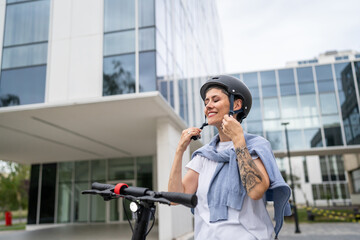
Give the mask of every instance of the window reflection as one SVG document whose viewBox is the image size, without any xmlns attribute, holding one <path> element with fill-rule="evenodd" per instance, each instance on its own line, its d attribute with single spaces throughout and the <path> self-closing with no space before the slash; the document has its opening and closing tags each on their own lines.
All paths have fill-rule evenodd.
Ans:
<svg viewBox="0 0 360 240">
<path fill-rule="evenodd" d="M 341 130 L 340 125 L 340 120 L 338 115 L 331 115 L 329 116 L 323 116 L 322 118 L 324 129 L 325 136 L 325 140 L 326 146 L 332 146 L 343 145 Z"/>
<path fill-rule="evenodd" d="M 309 129 L 304 129 L 305 142 L 305 146 L 308 148 L 321 147 L 323 146 L 321 134 L 321 132 L 320 128 L 313 128 Z"/>
<path fill-rule="evenodd" d="M 298 117 L 298 113 L 299 113 L 298 109 L 297 98 L 296 96 L 283 96 L 285 97 L 281 97 L 282 118 L 291 118 Z"/>
<path fill-rule="evenodd" d="M 154 0 L 139 0 L 139 27 L 152 26 L 156 25 L 155 24 L 155 15 L 154 6 L 155 8 Z"/>
<path fill-rule="evenodd" d="M 252 104 L 251 110 L 248 116 L 247 117 L 248 121 L 258 120 L 262 120 L 262 117 L 260 105 L 260 100 L 256 98 L 257 99 L 253 99 Z"/>
<path fill-rule="evenodd" d="M 350 63 L 341 63 L 339 64 L 335 64 L 335 71 L 338 89 L 342 115 L 344 126 L 346 140 L 348 145 L 356 144 L 360 144 L 360 120 L 359 111 L 356 94 L 353 75 L 352 72 L 352 68 Z"/>
<path fill-rule="evenodd" d="M 7 5 L 6 10 L 6 14 L 4 38 L 4 47 L 13 45 L 17 45 L 44 41 L 48 41 L 48 36 L 50 8 L 50 1 L 38 1 L 26 2 L 19 4 Z"/>
<path fill-rule="evenodd" d="M 309 94 L 305 95 L 300 95 L 301 112 L 304 117 L 311 116 L 318 116 L 317 104 L 316 103 L 316 98 L 315 94 Z"/>
<path fill-rule="evenodd" d="M 320 65 L 322 66 L 317 66 L 315 67 L 317 80 L 318 85 L 318 89 L 320 93 L 323 92 L 333 92 L 334 90 L 334 83 L 332 73 L 331 65 Z"/>
<path fill-rule="evenodd" d="M 276 85 L 275 75 L 275 71 L 263 71 L 265 72 L 260 72 L 261 82 L 262 86 Z"/>
<path fill-rule="evenodd" d="M 289 149 L 291 150 L 304 149 L 304 143 L 301 130 L 288 130 L 288 135 Z"/>
<path fill-rule="evenodd" d="M 266 138 L 270 143 L 273 150 L 280 150 L 285 148 L 282 132 L 282 131 L 271 131 L 267 132 L 266 133 Z"/>
<path fill-rule="evenodd" d="M 258 82 L 257 73 L 255 72 L 253 73 L 244 73 L 243 76 L 243 80 L 244 82 L 249 88 L 254 87 L 258 87 Z"/>
<path fill-rule="evenodd" d="M 265 98 L 263 99 L 264 115 L 264 119 L 270 119 L 279 118 L 280 116 L 278 100 L 277 98 Z"/>
<path fill-rule="evenodd" d="M 263 136 L 263 129 L 262 122 L 260 121 L 250 121 L 246 120 L 247 126 L 247 131 L 250 133 L 258 135 Z"/>
<path fill-rule="evenodd" d="M 321 113 L 322 115 L 327 114 L 334 114 L 338 113 L 338 111 L 336 99 L 335 93 L 325 93 L 319 95 L 320 99 Z"/>
<path fill-rule="evenodd" d="M 135 33 L 134 29 L 129 31 L 124 31 L 113 33 L 105 34 L 104 37 L 104 56 L 117 55 L 117 54 L 130 53 L 135 51 Z"/>
<path fill-rule="evenodd" d="M 103 78 L 103 96 L 119 94 L 135 93 L 135 54 L 128 54 L 126 55 L 122 55 L 114 57 L 110 57 L 104 58 L 103 69 L 104 69 Z"/>
<path fill-rule="evenodd" d="M 0 107 L 17 105 L 24 104 L 40 103 L 44 101 L 45 94 L 46 66 L 40 66 L 36 67 L 32 67 L 17 69 L 7 70 L 3 70 L 1 74 L 0 85 Z"/>
<path fill-rule="evenodd" d="M 156 62 L 155 55 L 155 51 L 150 51 L 152 52 L 144 52 L 139 54 L 139 86 L 140 92 L 156 91 L 156 77 L 155 60 Z"/>
<path fill-rule="evenodd" d="M 116 31 L 135 28 L 135 1 L 121 0 L 104 0 L 104 32 Z"/>
</svg>

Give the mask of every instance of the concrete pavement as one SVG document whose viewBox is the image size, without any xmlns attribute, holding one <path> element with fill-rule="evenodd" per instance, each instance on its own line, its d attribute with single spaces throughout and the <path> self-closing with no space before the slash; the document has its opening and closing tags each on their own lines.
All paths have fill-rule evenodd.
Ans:
<svg viewBox="0 0 360 240">
<path fill-rule="evenodd" d="M 360 240 L 360 223 L 303 223 L 299 225 L 300 233 L 295 234 L 295 224 L 285 223 L 279 235 L 279 240 Z"/>
<path fill-rule="evenodd" d="M 28 231 L 18 231 L 0 232 L 0 240 L 66 240 L 70 239 L 77 240 L 126 240 L 131 239 L 131 231 L 128 224 L 94 224 L 84 225 L 75 224 L 71 225 Z M 294 233 L 295 228 L 294 224 L 285 223 L 279 236 L 279 240 L 360 240 L 360 223 L 323 223 L 301 224 L 299 227 L 302 233 L 298 234 Z M 158 229 L 156 224 L 147 239 L 150 240 L 156 240 L 158 235 Z"/>
</svg>

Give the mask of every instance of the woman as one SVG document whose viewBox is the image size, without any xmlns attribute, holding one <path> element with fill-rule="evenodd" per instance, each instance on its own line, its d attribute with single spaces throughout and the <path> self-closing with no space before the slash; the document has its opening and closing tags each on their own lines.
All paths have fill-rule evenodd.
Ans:
<svg viewBox="0 0 360 240">
<path fill-rule="evenodd" d="M 205 105 L 205 114 L 208 120 L 208 124 L 217 127 L 218 134 L 206 145 L 194 152 L 191 161 L 185 166 L 188 170 L 183 179 L 181 170 L 183 154 L 191 141 L 191 137 L 200 135 L 201 129 L 193 127 L 184 130 L 179 141 L 169 179 L 168 191 L 187 193 L 192 194 L 196 192 L 198 199 L 198 204 L 194 211 L 195 219 L 195 239 L 271 239 L 274 228 L 265 206 L 265 200 L 274 200 L 276 221 L 275 232 L 276 239 L 283 222 L 283 216 L 291 214 L 288 202 L 290 195 L 290 188 L 284 181 L 276 165 L 275 159 L 268 141 L 262 137 L 245 133 L 241 125 L 242 120 L 247 116 L 251 108 L 252 101 L 250 91 L 242 81 L 231 76 L 222 75 L 209 79 L 201 88 L 200 93 Z"/>
</svg>

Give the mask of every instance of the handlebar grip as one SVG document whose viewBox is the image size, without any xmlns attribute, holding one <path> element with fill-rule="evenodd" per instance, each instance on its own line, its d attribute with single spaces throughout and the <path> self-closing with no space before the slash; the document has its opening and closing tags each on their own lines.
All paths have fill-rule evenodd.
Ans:
<svg viewBox="0 0 360 240">
<path fill-rule="evenodd" d="M 167 199 L 172 202 L 184 205 L 185 206 L 191 208 L 195 208 L 197 204 L 197 198 L 196 194 L 188 194 L 173 192 L 160 192 L 161 196 Z"/>
<path fill-rule="evenodd" d="M 110 189 L 114 189 L 115 187 L 114 185 L 108 184 L 104 184 L 96 182 L 92 183 L 92 189 L 95 189 L 100 191 Z"/>
<path fill-rule="evenodd" d="M 137 197 L 141 197 L 146 195 L 150 195 L 146 193 L 150 190 L 148 188 L 136 187 L 128 187 L 123 189 L 123 194 L 126 195 L 131 195 Z"/>
</svg>

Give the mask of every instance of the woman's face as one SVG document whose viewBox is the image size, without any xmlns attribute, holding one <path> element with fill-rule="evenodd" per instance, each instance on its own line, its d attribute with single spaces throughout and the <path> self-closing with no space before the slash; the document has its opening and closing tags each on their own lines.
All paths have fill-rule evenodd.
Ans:
<svg viewBox="0 0 360 240">
<path fill-rule="evenodd" d="M 211 89 L 207 91 L 206 96 L 204 102 L 205 106 L 205 110 L 204 111 L 206 116 L 208 120 L 208 124 L 213 126 L 220 127 L 222 123 L 224 116 L 225 115 L 229 113 L 230 105 L 228 96 L 219 89 L 215 88 L 211 88 Z"/>
</svg>

